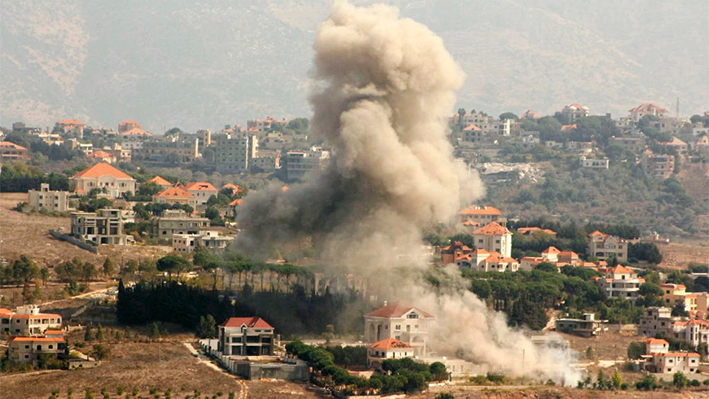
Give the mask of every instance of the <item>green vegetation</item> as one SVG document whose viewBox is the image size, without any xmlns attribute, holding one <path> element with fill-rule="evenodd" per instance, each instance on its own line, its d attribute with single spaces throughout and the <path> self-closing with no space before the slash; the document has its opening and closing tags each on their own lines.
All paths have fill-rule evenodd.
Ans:
<svg viewBox="0 0 709 399">
<path fill-rule="evenodd" d="M 0 180 L 2 183 L 0 186 L 0 192 L 26 192 L 31 189 L 39 190 L 41 183 L 49 183 L 51 190 L 70 190 L 69 181 L 66 175 L 55 173 L 46 174 L 41 168 L 27 165 L 21 162 L 8 163 L 3 165 L 0 175 Z"/>
</svg>

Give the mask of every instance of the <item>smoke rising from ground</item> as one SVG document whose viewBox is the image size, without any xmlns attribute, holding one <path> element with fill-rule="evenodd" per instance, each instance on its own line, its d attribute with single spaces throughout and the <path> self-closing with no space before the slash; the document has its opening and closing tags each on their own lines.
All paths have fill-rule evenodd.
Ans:
<svg viewBox="0 0 709 399">
<path fill-rule="evenodd" d="M 464 74 L 444 47 L 442 40 L 421 24 L 399 17 L 397 9 L 382 4 L 360 9 L 345 2 L 336 2 L 327 20 L 321 24 L 316 38 L 314 77 L 320 88 L 310 97 L 313 108 L 312 130 L 334 151 L 329 167 L 303 184 L 292 185 L 286 192 L 275 186 L 246 196 L 237 220 L 242 232 L 236 244 L 252 252 L 281 244 L 312 239 L 325 263 L 347 267 L 352 272 L 368 277 L 371 285 L 394 286 L 399 296 L 438 316 L 445 341 L 460 343 L 472 358 L 518 372 L 522 348 L 530 359 L 535 359 L 538 353 L 529 340 L 506 326 L 503 316 L 490 311 L 472 293 L 437 296 L 425 292 L 415 277 L 428 267 L 427 262 L 400 257 L 401 253 L 414 254 L 421 249 L 422 229 L 434 223 L 450 221 L 461 207 L 484 194 L 481 181 L 452 159 L 452 148 L 446 136 L 447 117 L 453 113 L 454 93 L 463 83 Z"/>
</svg>

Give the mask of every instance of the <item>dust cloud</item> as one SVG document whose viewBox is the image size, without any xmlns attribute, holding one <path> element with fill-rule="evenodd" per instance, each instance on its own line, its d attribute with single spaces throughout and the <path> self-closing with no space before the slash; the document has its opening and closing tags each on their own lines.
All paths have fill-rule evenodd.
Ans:
<svg viewBox="0 0 709 399">
<path fill-rule="evenodd" d="M 336 265 L 368 278 L 370 285 L 409 300 L 438 317 L 440 328 L 437 335 L 442 343 L 455 342 L 465 351 L 465 357 L 520 374 L 530 372 L 544 355 L 520 332 L 508 328 L 503 315 L 488 310 L 478 298 L 465 290 L 435 295 L 425 291 L 420 276 L 431 266 L 422 249 L 422 230 L 432 224 L 449 222 L 460 208 L 484 194 L 484 188 L 478 177 L 452 158 L 452 147 L 447 138 L 447 117 L 453 113 L 456 90 L 463 84 L 464 74 L 445 48 L 441 39 L 424 26 L 412 20 L 400 17 L 396 8 L 382 5 L 360 8 L 341 1 L 335 3 L 328 19 L 320 25 L 315 42 L 314 78 L 317 88 L 310 98 L 313 109 L 312 132 L 322 138 L 333 154 L 327 169 L 311 174 L 304 183 L 291 185 L 287 192 L 276 186 L 250 194 L 244 200 L 236 222 L 242 230 L 236 245 L 252 254 L 290 243 L 308 240 L 317 248 L 324 263 Z M 522 355 L 527 357 L 528 370 L 520 368 Z"/>
</svg>

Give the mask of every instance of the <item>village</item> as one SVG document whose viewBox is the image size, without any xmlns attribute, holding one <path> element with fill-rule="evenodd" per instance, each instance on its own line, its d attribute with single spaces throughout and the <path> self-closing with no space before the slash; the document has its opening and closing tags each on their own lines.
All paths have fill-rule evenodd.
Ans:
<svg viewBox="0 0 709 399">
<path fill-rule="evenodd" d="M 588 108 L 574 102 L 552 116 L 502 114 L 498 120 L 481 112 L 460 110 L 447 121 L 456 162 L 476 171 L 493 193 L 515 182 L 537 189 L 554 183 L 542 162 L 567 162 L 574 171 L 602 172 L 615 168 L 631 168 L 668 196 L 662 206 L 691 208 L 696 213 L 693 228 L 674 215 L 664 224 L 634 226 L 632 217 L 588 220 L 549 217 L 528 203 L 541 202 L 545 191 L 498 202 L 491 196 L 461 209 L 448 226 L 427 231 L 422 243 L 433 278 L 453 268 L 487 307 L 510 315 L 508 321 L 538 347 L 559 346 L 583 378 L 578 381 L 553 381 L 545 377 L 529 378 L 446 350 L 439 335 L 439 315 L 397 298 L 372 295 L 366 276 L 331 270 L 320 265 L 314 247 L 282 249 L 263 263 L 234 252 L 233 244 L 242 232 L 237 219 L 247 195 L 275 186 L 283 193 L 329 165 L 332 149 L 308 134 L 308 119 L 258 119 L 212 132 L 185 133 L 176 128 L 159 135 L 145 131 L 137 121 L 123 120 L 116 129 L 94 128 L 74 119 L 59 120 L 52 130 L 17 124 L 1 132 L 2 194 L 18 198 L 12 209 L 1 209 L 20 218 L 42 218 L 48 229 L 35 234 L 47 245 L 67 245 L 94 258 L 48 261 L 39 254 L 0 247 L 2 296 L 3 378 L 15 378 L 32 370 L 63 369 L 62 373 L 83 373 L 109 366 L 122 344 L 179 345 L 196 362 L 239 377 L 229 396 L 246 397 L 250 381 L 294 381 L 301 395 L 367 396 L 445 392 L 501 385 L 559 386 L 590 390 L 708 389 L 709 369 L 706 358 L 709 341 L 709 270 L 705 248 L 698 247 L 693 259 L 661 267 L 668 240 L 705 237 L 708 199 L 691 199 L 698 187 L 685 187 L 675 178 L 688 167 L 705 165 L 709 159 L 709 112 L 684 120 L 653 104 L 641 104 L 616 120 L 609 115 L 592 116 Z M 205 305 L 179 316 L 178 298 Z M 59 386 L 44 389 L 37 397 L 61 397 L 69 387 Z M 301 314 L 283 314 L 296 303 L 307 303 Z M 340 319 L 348 304 L 358 309 L 345 323 Z M 145 385 L 132 387 L 134 397 L 155 388 Z M 160 311 L 156 305 L 170 297 L 173 308 Z M 116 397 L 129 392 L 127 380 Z M 399 259 L 414 256 L 400 248 Z M 145 308 L 139 319 L 131 312 Z M 151 255 L 134 255 L 149 248 Z"/>
</svg>

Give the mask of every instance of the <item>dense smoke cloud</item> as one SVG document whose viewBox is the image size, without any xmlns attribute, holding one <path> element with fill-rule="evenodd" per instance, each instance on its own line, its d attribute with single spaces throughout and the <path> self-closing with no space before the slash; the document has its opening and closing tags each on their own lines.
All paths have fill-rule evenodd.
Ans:
<svg viewBox="0 0 709 399">
<path fill-rule="evenodd" d="M 520 332 L 508 329 L 503 315 L 489 311 L 479 299 L 469 292 L 433 295 L 419 282 L 420 274 L 428 268 L 428 258 L 416 256 L 422 245 L 422 229 L 434 223 L 450 221 L 461 207 L 483 194 L 483 187 L 479 179 L 453 160 L 451 146 L 446 136 L 447 117 L 453 113 L 454 93 L 462 84 L 464 75 L 444 46 L 442 40 L 424 26 L 409 19 L 400 18 L 396 8 L 380 5 L 360 9 L 344 2 L 337 2 L 317 33 L 314 77 L 320 86 L 311 99 L 313 109 L 312 130 L 334 151 L 329 167 L 303 184 L 292 185 L 286 192 L 275 186 L 250 195 L 245 199 L 237 220 L 242 232 L 236 244 L 252 252 L 290 243 L 311 242 L 316 243 L 324 263 L 346 267 L 351 272 L 367 277 L 372 285 L 395 287 L 396 295 L 388 294 L 391 300 L 403 298 L 439 317 L 440 327 L 436 333 L 443 349 L 449 341 L 461 345 L 469 359 L 522 374 L 520 358 L 525 354 L 532 365 L 543 357 Z"/>
</svg>

